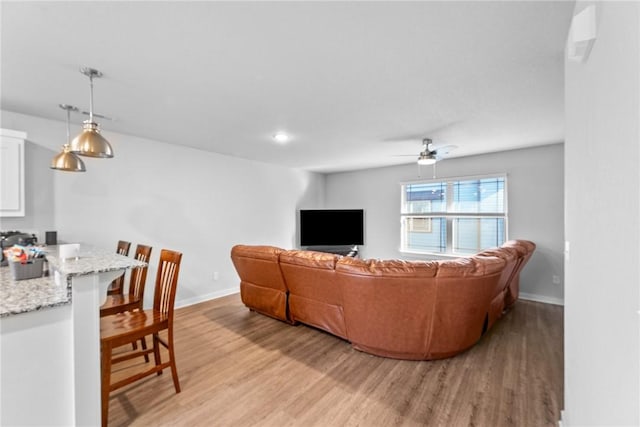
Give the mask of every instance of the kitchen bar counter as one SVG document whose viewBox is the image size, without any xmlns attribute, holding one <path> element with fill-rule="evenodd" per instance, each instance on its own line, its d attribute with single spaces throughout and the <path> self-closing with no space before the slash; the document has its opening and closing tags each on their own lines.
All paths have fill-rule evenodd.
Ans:
<svg viewBox="0 0 640 427">
<path fill-rule="evenodd" d="M 92 246 L 82 244 L 77 258 L 61 259 L 59 256 L 59 246 L 50 246 L 45 248 L 47 261 L 48 261 L 50 270 L 56 271 L 63 275 L 70 276 L 77 276 L 140 267 L 144 267 L 146 263 L 116 253 Z"/>
<path fill-rule="evenodd" d="M 51 274 L 49 277 L 13 281 L 9 267 L 0 267 L 0 317 L 29 312 L 71 303 L 71 277 L 139 267 L 143 267 L 145 263 L 136 260 L 113 252 L 86 245 L 81 245 L 78 257 L 70 259 L 60 259 L 58 252 L 58 246 L 50 246 L 45 248 L 46 256 Z"/>
<path fill-rule="evenodd" d="M 58 247 L 46 247 L 50 277 L 14 281 L 9 267 L 0 267 L 0 359 L 0 425 L 41 425 L 96 426 L 100 424 L 100 353 L 99 308 L 105 299 L 109 283 L 128 269 L 144 266 L 142 262 L 112 252 L 81 244 L 75 258 L 60 259 Z"/>
</svg>

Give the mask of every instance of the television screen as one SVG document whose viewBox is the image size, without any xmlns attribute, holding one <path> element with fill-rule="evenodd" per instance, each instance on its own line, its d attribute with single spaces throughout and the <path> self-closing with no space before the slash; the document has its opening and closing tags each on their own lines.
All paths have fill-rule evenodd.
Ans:
<svg viewBox="0 0 640 427">
<path fill-rule="evenodd" d="M 364 245 L 364 213 L 363 209 L 344 209 L 342 210 L 300 210 L 300 234 L 301 246 L 319 246 Z"/>
</svg>

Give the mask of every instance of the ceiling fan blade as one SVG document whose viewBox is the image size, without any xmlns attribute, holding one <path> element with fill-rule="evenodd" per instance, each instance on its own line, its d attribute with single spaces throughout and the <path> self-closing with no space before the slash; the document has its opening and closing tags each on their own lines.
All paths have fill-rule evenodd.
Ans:
<svg viewBox="0 0 640 427">
<path fill-rule="evenodd" d="M 435 146 L 433 142 L 430 138 L 422 138 L 422 150 L 417 156 L 419 158 L 424 155 L 429 155 L 429 157 L 433 158 L 438 161 L 444 158 L 452 151 L 459 148 L 455 145 Z M 399 157 L 403 156 L 412 157 L 416 157 L 415 154 L 398 154 L 393 157 Z"/>
<path fill-rule="evenodd" d="M 458 146 L 454 145 L 448 145 L 444 146 L 438 147 L 436 148 L 438 151 L 442 151 L 444 153 L 448 153 L 458 148 Z"/>
<path fill-rule="evenodd" d="M 440 147 L 436 147 L 434 151 L 436 151 L 439 156 L 445 156 L 449 154 L 451 152 L 458 148 L 457 146 L 453 145 L 447 145 Z"/>
</svg>

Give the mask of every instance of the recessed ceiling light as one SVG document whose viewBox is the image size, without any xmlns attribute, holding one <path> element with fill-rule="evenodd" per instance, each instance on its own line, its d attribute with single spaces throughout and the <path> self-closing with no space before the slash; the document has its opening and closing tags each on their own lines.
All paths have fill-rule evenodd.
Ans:
<svg viewBox="0 0 640 427">
<path fill-rule="evenodd" d="M 274 142 L 275 141 L 279 143 L 285 143 L 289 141 L 290 137 L 289 135 L 283 132 L 277 132 L 277 133 L 273 135 Z"/>
</svg>

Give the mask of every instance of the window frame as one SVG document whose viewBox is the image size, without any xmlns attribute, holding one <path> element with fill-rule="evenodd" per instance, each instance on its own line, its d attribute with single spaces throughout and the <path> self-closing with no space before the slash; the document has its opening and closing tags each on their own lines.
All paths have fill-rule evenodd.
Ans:
<svg viewBox="0 0 640 427">
<path fill-rule="evenodd" d="M 400 253 L 412 255 L 426 255 L 444 257 L 468 257 L 473 255 L 472 253 L 454 252 L 454 220 L 460 218 L 484 218 L 488 219 L 499 218 L 504 219 L 504 241 L 509 240 L 508 190 L 508 173 L 494 173 L 492 174 L 448 177 L 416 180 L 400 182 Z M 456 182 L 487 179 L 502 178 L 504 182 L 503 212 L 457 212 L 453 210 L 453 187 Z M 443 218 L 446 222 L 446 239 L 445 252 L 438 252 L 418 250 L 407 247 L 405 225 L 405 218 L 427 218 L 431 224 L 433 218 Z M 446 188 L 445 212 L 412 213 L 403 211 L 406 205 L 406 185 L 435 184 L 440 184 L 444 183 Z"/>
</svg>

